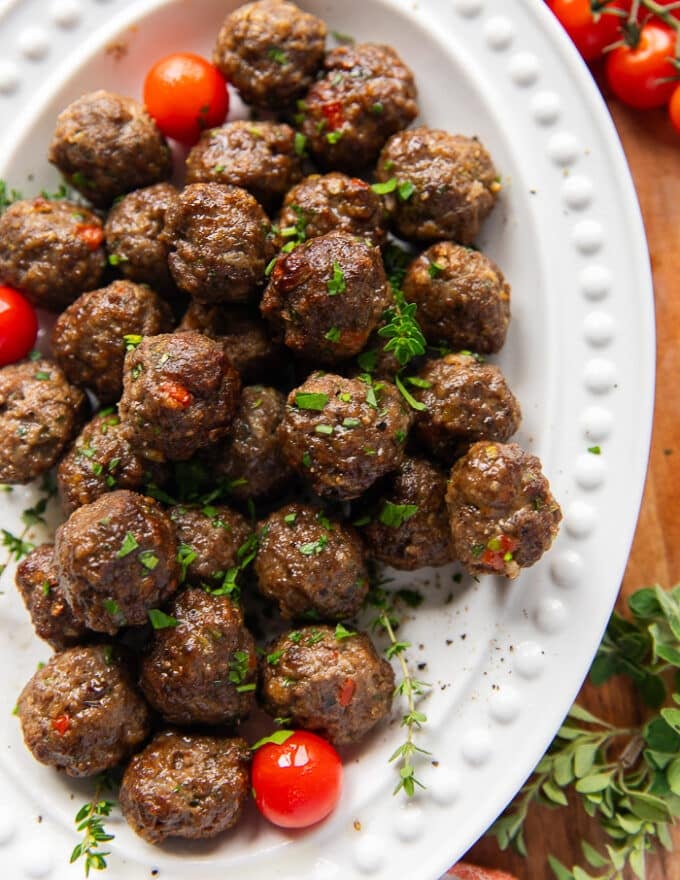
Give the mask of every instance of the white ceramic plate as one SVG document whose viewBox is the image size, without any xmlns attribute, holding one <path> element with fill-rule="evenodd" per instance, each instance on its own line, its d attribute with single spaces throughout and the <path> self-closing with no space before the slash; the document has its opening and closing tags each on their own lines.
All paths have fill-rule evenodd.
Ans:
<svg viewBox="0 0 680 880">
<path fill-rule="evenodd" d="M 419 743 L 434 756 L 419 769 L 428 789 L 408 804 L 391 796 L 395 770 L 386 760 L 401 738 L 396 721 L 348 755 L 342 805 L 327 823 L 305 834 L 282 834 L 251 817 L 235 834 L 201 846 L 148 847 L 118 820 L 109 823 L 116 834 L 108 875 L 113 880 L 149 877 L 154 867 L 162 878 L 347 879 L 366 876 L 434 880 L 478 838 L 515 793 L 545 750 L 585 676 L 619 587 L 637 515 L 646 464 L 652 410 L 654 337 L 651 287 L 643 229 L 625 160 L 606 110 L 583 65 L 540 0 L 311 0 L 301 5 L 323 16 L 335 30 L 394 45 L 417 75 L 423 122 L 483 138 L 504 178 L 504 193 L 479 242 L 506 272 L 513 286 L 513 321 L 506 349 L 498 359 L 522 404 L 525 418 L 518 440 L 540 456 L 566 515 L 562 532 L 549 556 L 511 585 L 491 579 L 457 586 L 448 570 L 426 579 L 426 602 L 403 629 L 414 645 L 410 659 L 428 665 L 422 675 L 435 686 L 424 707 L 430 720 Z M 171 50 L 188 49 L 209 54 L 219 24 L 235 0 L 120 0 L 108 3 L 91 0 L 0 2 L 3 57 L 0 61 L 0 112 L 12 124 L 0 147 L 0 175 L 28 195 L 57 182 L 44 157 L 57 112 L 83 92 L 102 87 L 137 96 L 148 63 Z M 66 864 L 75 841 L 71 817 L 92 789 L 70 782 L 34 762 L 25 749 L 12 711 L 18 692 L 49 649 L 34 636 L 7 571 L 0 601 L 0 766 L 0 856 L 6 877 L 79 877 L 83 868 Z M 18 515 L 32 497 L 30 490 L 3 496 L 2 525 L 18 531 Z M 602 446 L 600 457 L 587 452 L 592 445 Z"/>
</svg>

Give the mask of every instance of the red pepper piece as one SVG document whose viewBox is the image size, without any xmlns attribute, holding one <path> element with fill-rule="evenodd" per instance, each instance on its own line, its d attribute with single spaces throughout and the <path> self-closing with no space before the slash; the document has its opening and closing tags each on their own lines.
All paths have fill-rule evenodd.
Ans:
<svg viewBox="0 0 680 880">
<path fill-rule="evenodd" d="M 63 714 L 53 719 L 51 723 L 52 729 L 60 735 L 65 735 L 71 726 L 71 720 L 69 714 Z"/>
<path fill-rule="evenodd" d="M 339 130 L 342 126 L 345 120 L 343 106 L 342 102 L 338 101 L 326 102 L 321 107 L 321 111 L 327 123 L 330 130 Z"/>
<path fill-rule="evenodd" d="M 339 704 L 344 707 L 348 706 L 352 699 L 356 690 L 356 685 L 354 680 L 348 678 L 343 683 L 339 691 L 338 700 Z"/>
<path fill-rule="evenodd" d="M 193 395 L 182 385 L 176 382 L 169 381 L 162 383 L 159 387 L 159 391 L 165 399 L 165 405 L 170 409 L 186 409 L 193 401 Z"/>
<path fill-rule="evenodd" d="M 82 224 L 80 223 L 76 225 L 75 230 L 77 237 L 81 239 L 92 252 L 100 247 L 104 239 L 104 234 L 103 229 L 99 226 L 88 224 Z"/>
</svg>

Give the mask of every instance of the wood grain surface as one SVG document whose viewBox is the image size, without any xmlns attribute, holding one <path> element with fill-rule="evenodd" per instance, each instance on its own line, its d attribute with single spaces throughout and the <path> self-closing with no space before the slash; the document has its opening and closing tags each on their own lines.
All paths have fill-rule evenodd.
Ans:
<svg viewBox="0 0 680 880">
<path fill-rule="evenodd" d="M 612 101 L 610 107 L 628 158 L 644 216 L 654 278 L 657 339 L 657 372 L 654 426 L 646 486 L 635 537 L 618 602 L 619 611 L 624 609 L 626 596 L 643 586 L 658 583 L 667 588 L 680 581 L 680 138 L 672 131 L 663 111 L 638 113 Z M 521 880 L 551 880 L 552 873 L 547 865 L 547 853 L 552 853 L 569 866 L 583 863 L 579 842 L 584 838 L 599 848 L 605 840 L 597 822 L 588 818 L 578 804 L 572 801 L 567 809 L 533 809 L 526 830 L 528 859 L 498 849 L 494 839 L 482 838 L 465 857 L 467 861 L 512 872 Z M 644 710 L 625 681 L 615 680 L 602 687 L 584 686 L 579 701 L 596 714 L 622 726 L 640 722 Z M 675 851 L 671 855 L 663 851 L 647 856 L 648 880 L 680 880 L 680 827 L 674 835 Z"/>
</svg>

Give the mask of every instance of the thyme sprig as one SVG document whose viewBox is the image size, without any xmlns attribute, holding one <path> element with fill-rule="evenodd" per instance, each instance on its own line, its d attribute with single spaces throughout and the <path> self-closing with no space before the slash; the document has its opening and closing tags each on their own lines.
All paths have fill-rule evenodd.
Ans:
<svg viewBox="0 0 680 880">
<path fill-rule="evenodd" d="M 82 840 L 74 848 L 71 854 L 70 863 L 74 863 L 84 857 L 84 868 L 85 876 L 89 877 L 91 870 L 101 871 L 107 868 L 107 858 L 111 850 L 102 849 L 102 845 L 112 841 L 115 836 L 107 832 L 104 827 L 104 819 L 110 815 L 116 804 L 112 801 L 102 798 L 103 793 L 109 786 L 109 782 L 100 776 L 97 783 L 93 800 L 82 806 L 76 814 L 74 820 L 78 831 L 82 833 Z"/>
<path fill-rule="evenodd" d="M 41 489 L 43 493 L 33 507 L 25 509 L 21 514 L 21 519 L 24 525 L 22 530 L 17 536 L 5 529 L 0 529 L 0 545 L 8 550 L 4 560 L 0 565 L 0 577 L 4 573 L 7 567 L 12 561 L 18 562 L 35 549 L 35 544 L 27 539 L 31 529 L 37 525 L 46 525 L 45 513 L 50 500 L 56 493 L 56 487 L 49 474 L 44 476 L 41 485 Z"/>
</svg>

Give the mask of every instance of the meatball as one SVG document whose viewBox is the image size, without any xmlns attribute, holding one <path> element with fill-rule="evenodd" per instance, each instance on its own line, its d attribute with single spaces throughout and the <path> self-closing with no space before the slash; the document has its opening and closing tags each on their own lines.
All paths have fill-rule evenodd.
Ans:
<svg viewBox="0 0 680 880">
<path fill-rule="evenodd" d="M 284 365 L 284 349 L 270 338 L 267 325 L 257 313 L 253 314 L 246 308 L 237 306 L 205 305 L 193 301 L 189 306 L 177 330 L 195 330 L 223 343 L 226 354 L 245 382 L 253 382 L 266 379 L 279 374 Z"/>
<path fill-rule="evenodd" d="M 61 369 L 53 362 L 41 358 L 37 360 L 27 360 L 0 368 L 0 483 L 27 483 L 49 470 L 55 464 L 78 429 L 85 410 L 85 397 L 80 390 L 69 384 Z"/>
<path fill-rule="evenodd" d="M 142 625 L 148 622 L 147 611 L 155 608 L 173 593 L 178 583 L 177 544 L 172 523 L 156 501 L 127 490 L 116 490 L 78 509 L 57 529 L 55 539 L 55 557 L 61 588 L 76 617 L 92 630 L 113 635 L 123 625 Z"/>
<path fill-rule="evenodd" d="M 404 444 L 410 424 L 410 414 L 396 388 L 388 382 L 372 383 L 368 378 L 350 379 L 335 375 L 318 373 L 309 377 L 306 382 L 290 393 L 282 430 L 282 443 L 285 456 L 294 469 L 306 479 L 320 496 L 346 500 L 358 497 L 380 477 L 399 467 L 404 453 Z"/>
<path fill-rule="evenodd" d="M 128 757 L 146 738 L 151 727 L 148 708 L 136 689 L 124 658 L 110 645 L 73 647 L 56 654 L 34 674 L 19 696 L 18 713 L 26 745 L 37 761 L 65 771 L 70 777 L 81 777 L 95 775 L 115 766 Z"/>
<path fill-rule="evenodd" d="M 147 287 L 128 281 L 115 281 L 106 287 L 83 294 L 59 316 L 52 332 L 52 345 L 56 359 L 69 380 L 74 384 L 92 390 L 103 404 L 117 402 L 123 391 L 123 368 L 126 350 L 138 343 L 143 336 L 168 332 L 173 324 L 169 306 L 155 293 Z"/>
<path fill-rule="evenodd" d="M 34 305 L 53 311 L 61 311 L 82 292 L 98 286 L 106 265 L 106 256 L 102 246 L 104 238 L 101 222 L 97 216 L 82 206 L 69 201 L 50 201 L 40 198 L 15 202 L 0 216 L 0 281 L 21 290 Z"/>
<path fill-rule="evenodd" d="M 264 281 L 265 269 L 274 252 L 273 244 L 268 237 L 269 220 L 257 201 L 243 189 L 211 183 L 187 185 L 167 211 L 165 228 L 160 239 L 168 246 L 170 270 L 177 286 L 198 301 L 209 304 L 217 302 L 244 302 L 252 299 Z"/>
<path fill-rule="evenodd" d="M 449 519 L 446 503 L 446 475 L 424 458 L 409 457 L 403 461 L 398 471 L 388 477 L 386 484 L 382 487 L 377 501 L 370 506 L 370 523 L 361 531 L 373 557 L 397 569 L 410 571 L 429 566 L 441 566 L 454 561 Z"/>
<path fill-rule="evenodd" d="M 287 192 L 278 221 L 279 230 L 303 228 L 306 238 L 310 239 L 337 230 L 366 240 L 375 245 L 381 245 L 385 238 L 385 213 L 382 200 L 365 181 L 337 172 L 324 175 L 313 174 L 307 177 Z"/>
<path fill-rule="evenodd" d="M 57 476 L 57 482 L 63 510 L 68 515 L 78 508 L 115 489 L 138 489 L 147 484 L 163 485 L 167 476 L 167 470 L 164 466 L 140 457 L 130 446 L 127 435 L 127 429 L 113 409 L 101 411 L 85 426 L 72 447 L 60 461 Z"/>
<path fill-rule="evenodd" d="M 149 284 L 153 288 L 164 291 L 173 287 L 168 265 L 168 248 L 159 236 L 164 228 L 166 211 L 177 195 L 175 187 L 168 183 L 159 183 L 130 193 L 114 204 L 107 218 L 104 229 L 110 262 L 118 267 L 124 276 L 132 281 Z"/>
<path fill-rule="evenodd" d="M 123 815 L 134 831 L 150 843 L 157 844 L 169 837 L 196 839 L 213 837 L 234 826 L 239 820 L 250 794 L 249 768 L 251 752 L 245 740 L 163 731 L 155 736 L 142 752 L 134 756 L 125 771 L 119 794 L 119 802 Z"/>
<path fill-rule="evenodd" d="M 285 413 L 285 396 L 271 387 L 253 386 L 243 389 L 239 406 L 228 437 L 219 450 L 211 454 L 211 460 L 218 475 L 228 481 L 230 494 L 241 501 L 251 498 L 271 497 L 281 492 L 291 480 L 293 472 L 284 457 L 281 449 L 280 429 Z"/>
<path fill-rule="evenodd" d="M 72 186 L 98 207 L 107 207 L 121 194 L 168 179 L 172 171 L 172 160 L 170 150 L 163 136 L 143 106 L 133 99 L 102 90 L 83 95 L 71 104 L 59 115 L 48 155 L 49 161 L 59 169 Z"/>
<path fill-rule="evenodd" d="M 415 100 L 417 92 L 412 72 L 402 61 L 394 49 L 388 46 L 367 43 L 350 46 L 341 46 L 329 52 L 325 60 L 325 75 L 312 85 L 300 107 L 302 115 L 301 127 L 313 157 L 324 168 L 351 172 L 362 170 L 374 164 L 383 146 L 390 136 L 409 125 L 418 112 Z"/>
<path fill-rule="evenodd" d="M 327 28 L 322 20 L 301 10 L 292 3 L 279 0 L 259 0 L 239 7 L 227 17 L 218 35 L 213 61 L 239 93 L 244 102 L 259 108 L 278 110 L 288 107 L 298 98 L 302 96 L 313 80 L 323 61 Z"/>
<path fill-rule="evenodd" d="M 177 506 L 170 509 L 169 514 L 174 524 L 181 550 L 187 550 L 183 555 L 187 558 L 185 579 L 188 583 L 199 586 L 203 584 L 214 587 L 222 583 L 227 572 L 239 563 L 238 551 L 251 535 L 251 527 L 242 515 L 226 506 L 207 505 L 200 509 Z"/>
<path fill-rule="evenodd" d="M 316 363 L 333 364 L 353 356 L 362 350 L 388 302 L 388 289 L 379 249 L 344 232 L 332 232 L 301 244 L 289 253 L 281 255 L 275 264 L 260 307 L 262 313 L 282 337 L 287 347 L 299 355 Z"/>
<path fill-rule="evenodd" d="M 497 172 L 488 153 L 478 140 L 423 126 L 396 134 L 388 141 L 381 153 L 376 173 L 378 181 L 385 183 L 395 180 L 397 184 L 385 199 L 397 234 L 407 240 L 430 242 L 442 239 L 453 239 L 463 244 L 470 244 L 478 234 L 482 223 L 494 206 L 497 194 L 501 188 Z"/>
<path fill-rule="evenodd" d="M 521 569 L 532 566 L 551 545 L 558 531 L 562 513 L 550 490 L 549 484 L 542 472 L 540 459 L 524 451 L 517 443 L 504 444 L 479 441 L 452 468 L 448 484 L 447 498 L 455 555 L 471 575 L 501 574 L 512 580 L 517 577 Z"/>
<path fill-rule="evenodd" d="M 357 743 L 381 720 L 390 712 L 395 681 L 394 672 L 387 661 L 379 657 L 368 636 L 361 633 L 337 636 L 333 628 L 326 626 L 314 626 L 287 633 L 272 644 L 263 667 L 261 689 L 265 710 L 274 716 L 291 718 L 291 726 L 322 732 L 335 746 Z"/>
<path fill-rule="evenodd" d="M 131 446 L 143 456 L 156 461 L 189 459 L 198 449 L 211 445 L 226 435 L 236 410 L 240 388 L 240 379 L 220 344 L 195 331 L 147 337 L 125 358 L 124 392 L 120 404 L 121 418 L 126 422 Z"/>
<path fill-rule="evenodd" d="M 331 520 L 321 511 L 303 504 L 289 504 L 271 514 L 263 523 L 255 566 L 260 592 L 268 598 L 278 602 L 281 614 L 286 620 L 314 612 L 322 619 L 339 620 L 353 617 L 360 609 L 368 591 L 368 576 L 364 559 L 364 548 L 355 530 L 337 520 Z"/>
<path fill-rule="evenodd" d="M 50 544 L 43 544 L 32 551 L 17 567 L 15 578 L 16 584 L 25 604 L 37 635 L 46 641 L 56 650 L 61 650 L 78 644 L 86 639 L 89 634 L 85 627 L 76 620 L 60 586 L 54 559 L 54 546 Z"/>
<path fill-rule="evenodd" d="M 233 185 L 245 189 L 261 204 L 269 210 L 276 208 L 292 185 L 302 178 L 300 148 L 296 149 L 295 133 L 289 125 L 264 121 L 252 122 L 239 120 L 205 132 L 188 155 L 186 180 L 188 184 L 208 182 Z"/>
<path fill-rule="evenodd" d="M 225 595 L 210 595 L 201 589 L 190 588 L 178 596 L 169 606 L 169 614 L 177 620 L 177 625 L 156 631 L 153 646 L 142 662 L 140 684 L 148 700 L 169 722 L 182 725 L 203 724 L 234 724 L 248 715 L 254 703 L 254 694 L 257 671 L 257 657 L 253 638 L 244 625 L 241 610 Z"/>
<path fill-rule="evenodd" d="M 430 451 L 445 462 L 450 463 L 472 443 L 479 440 L 506 442 L 517 430 L 521 420 L 520 405 L 497 366 L 481 362 L 472 355 L 460 354 L 427 361 L 418 374 L 424 387 L 414 389 L 414 397 L 427 408 L 415 415 L 415 435 Z"/>
<path fill-rule="evenodd" d="M 469 350 L 482 354 L 497 353 L 504 344 L 510 319 L 510 287 L 499 268 L 483 254 L 451 242 L 441 242 L 432 246 L 410 264 L 402 287 L 406 300 L 417 304 L 417 319 L 426 337 L 432 342 L 443 342 L 455 350 Z"/>
</svg>

